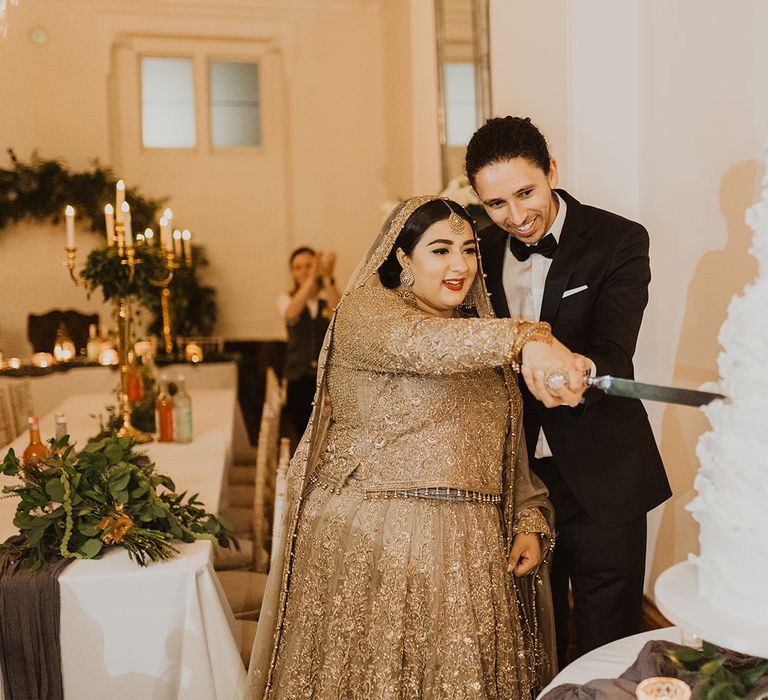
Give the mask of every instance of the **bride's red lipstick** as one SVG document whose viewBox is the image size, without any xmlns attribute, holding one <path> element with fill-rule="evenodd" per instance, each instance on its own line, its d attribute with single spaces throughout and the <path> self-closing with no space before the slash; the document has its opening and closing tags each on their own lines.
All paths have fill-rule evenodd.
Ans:
<svg viewBox="0 0 768 700">
<path fill-rule="evenodd" d="M 443 280 L 442 284 L 452 291 L 459 291 L 463 289 L 464 284 L 465 280 L 463 279 L 451 279 L 449 280 Z"/>
</svg>

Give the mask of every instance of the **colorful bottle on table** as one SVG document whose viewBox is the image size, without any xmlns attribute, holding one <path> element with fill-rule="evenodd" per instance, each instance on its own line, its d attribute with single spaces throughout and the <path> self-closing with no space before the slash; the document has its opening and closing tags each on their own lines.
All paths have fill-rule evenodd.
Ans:
<svg viewBox="0 0 768 700">
<path fill-rule="evenodd" d="M 192 429 L 192 411 L 191 400 L 186 390 L 184 375 L 178 375 L 176 381 L 177 391 L 174 397 L 174 438 L 176 442 L 186 443 L 192 441 L 193 434 Z"/>
<path fill-rule="evenodd" d="M 160 385 L 160 389 L 155 403 L 156 411 L 158 438 L 158 442 L 172 442 L 174 439 L 174 401 L 169 392 L 167 375 L 161 374 L 159 379 Z"/>
<path fill-rule="evenodd" d="M 49 452 L 47 447 L 41 440 L 40 436 L 39 423 L 37 416 L 29 416 L 28 422 L 30 442 L 24 451 L 22 457 L 23 464 L 28 466 L 33 465 L 40 459 L 49 456 Z"/>
</svg>

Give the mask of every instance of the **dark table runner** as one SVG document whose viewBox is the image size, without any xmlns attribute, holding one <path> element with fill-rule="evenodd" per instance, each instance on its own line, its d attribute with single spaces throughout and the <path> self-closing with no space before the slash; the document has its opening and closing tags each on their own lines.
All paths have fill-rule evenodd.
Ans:
<svg viewBox="0 0 768 700">
<path fill-rule="evenodd" d="M 635 690 L 640 681 L 647 678 L 660 676 L 678 678 L 688 684 L 692 689 L 692 700 L 697 700 L 702 697 L 702 691 L 707 679 L 698 673 L 678 669 L 666 655 L 666 651 L 680 648 L 680 645 L 664 641 L 649 641 L 645 645 L 634 663 L 617 679 L 598 679 L 583 685 L 571 684 L 564 684 L 554 688 L 543 696 L 540 700 L 635 700 Z M 758 686 L 742 699 L 744 700 L 763 700 L 768 697 L 768 678 L 763 678 Z M 734 654 L 734 660 L 737 664 L 739 655 Z"/>
<path fill-rule="evenodd" d="M 0 665 L 2 669 L 4 700 L 63 700 L 60 636 L 60 591 L 58 576 L 72 560 L 63 558 L 49 563 L 40 570 L 32 572 L 16 563 L 4 554 L 0 554 Z"/>
</svg>

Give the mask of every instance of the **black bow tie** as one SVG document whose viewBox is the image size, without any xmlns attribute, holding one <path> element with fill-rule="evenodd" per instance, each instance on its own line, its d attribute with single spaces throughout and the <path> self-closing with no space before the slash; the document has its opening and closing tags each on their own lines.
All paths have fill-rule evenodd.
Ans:
<svg viewBox="0 0 768 700">
<path fill-rule="evenodd" d="M 548 233 L 534 245 L 527 245 L 513 236 L 509 236 L 509 243 L 510 249 L 515 258 L 521 262 L 526 260 L 533 254 L 539 254 L 547 258 L 553 258 L 556 249 L 558 244 L 552 233 Z"/>
</svg>

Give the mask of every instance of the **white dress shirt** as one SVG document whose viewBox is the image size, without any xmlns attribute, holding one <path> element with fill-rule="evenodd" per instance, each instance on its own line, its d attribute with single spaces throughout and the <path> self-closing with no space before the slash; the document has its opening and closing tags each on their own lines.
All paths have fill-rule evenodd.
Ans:
<svg viewBox="0 0 768 700">
<path fill-rule="evenodd" d="M 534 253 L 525 262 L 516 259 L 507 244 L 503 264 L 502 281 L 511 317 L 534 321 L 538 321 L 540 316 L 545 283 L 553 259 Z M 559 205 L 556 217 L 547 235 L 551 233 L 558 243 L 561 235 L 566 215 L 567 203 L 555 192 Z M 539 434 L 534 456 L 538 458 L 551 457 L 552 453 L 542 428 Z"/>
</svg>

